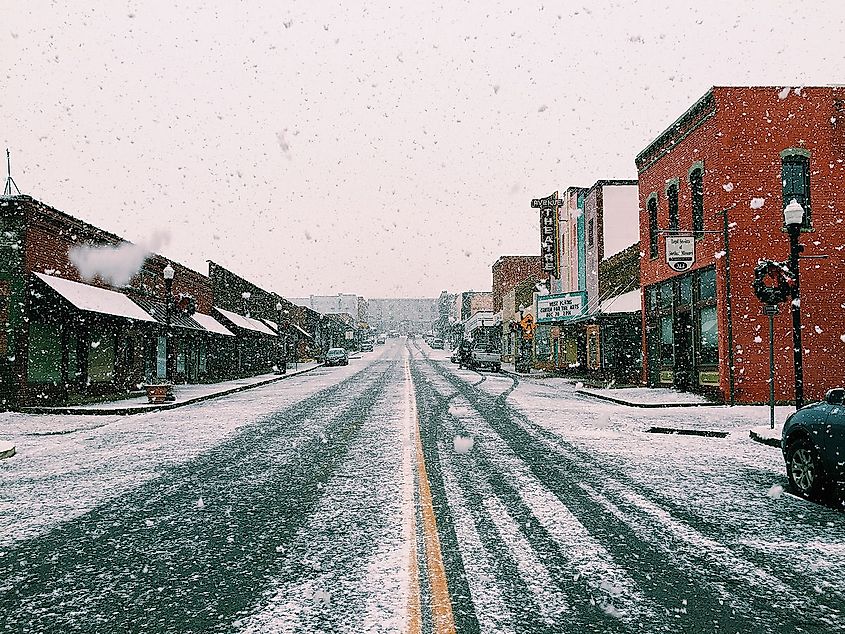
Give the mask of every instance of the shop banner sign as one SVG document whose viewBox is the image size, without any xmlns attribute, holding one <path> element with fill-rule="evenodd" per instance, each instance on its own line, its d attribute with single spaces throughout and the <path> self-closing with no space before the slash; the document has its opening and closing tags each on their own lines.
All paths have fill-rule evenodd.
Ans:
<svg viewBox="0 0 845 634">
<path fill-rule="evenodd" d="M 694 237 L 688 237 L 666 236 L 666 260 L 669 267 L 675 271 L 681 272 L 689 269 L 695 263 L 695 241 Z"/>
<path fill-rule="evenodd" d="M 553 295 L 541 296 L 537 298 L 537 323 L 563 322 L 579 318 L 585 315 L 586 309 L 586 291 L 573 292 Z"/>
</svg>

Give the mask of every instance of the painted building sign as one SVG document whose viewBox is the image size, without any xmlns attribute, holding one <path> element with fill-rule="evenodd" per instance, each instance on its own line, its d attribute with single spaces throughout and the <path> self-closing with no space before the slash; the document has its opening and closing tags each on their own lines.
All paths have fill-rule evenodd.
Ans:
<svg viewBox="0 0 845 634">
<path fill-rule="evenodd" d="M 586 291 L 575 292 L 553 295 L 541 296 L 537 298 L 537 323 L 545 323 L 567 321 L 581 317 L 585 314 L 586 304 Z"/>
</svg>

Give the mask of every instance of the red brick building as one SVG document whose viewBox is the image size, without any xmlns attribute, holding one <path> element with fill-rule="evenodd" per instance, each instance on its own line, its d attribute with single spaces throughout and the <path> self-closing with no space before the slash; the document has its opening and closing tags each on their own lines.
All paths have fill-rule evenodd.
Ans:
<svg viewBox="0 0 845 634">
<path fill-rule="evenodd" d="M 223 288 L 215 290 L 208 277 L 190 269 L 24 195 L 0 197 L 0 409 L 32 405 L 54 405 L 117 398 L 137 390 L 143 382 L 168 377 L 179 383 L 205 382 L 268 371 L 276 360 L 267 357 L 278 337 L 266 324 L 254 319 L 249 323 L 264 330 L 261 343 L 252 346 L 257 352 L 244 362 L 245 334 L 227 329 L 220 321 L 220 306 L 228 304 Z M 164 268 L 170 263 L 174 271 L 170 311 L 165 302 Z M 276 315 L 268 306 L 282 299 L 275 295 L 272 301 L 262 296 L 263 304 L 254 306 L 260 319 Z"/>
<path fill-rule="evenodd" d="M 805 396 L 818 400 L 829 387 L 845 384 L 845 366 L 840 362 L 845 348 L 845 311 L 840 282 L 845 278 L 843 248 L 845 237 L 845 89 L 829 87 L 792 89 L 773 87 L 714 87 L 637 156 L 640 208 L 641 281 L 643 289 L 643 379 L 650 383 L 710 391 L 740 403 L 766 402 L 768 398 L 768 320 L 752 290 L 754 269 L 760 259 L 787 261 L 790 243 L 784 227 L 783 208 L 794 197 L 807 209 L 801 241 L 809 258 L 801 262 L 801 305 Z M 794 391 L 791 318 L 787 301 L 774 321 L 776 399 L 791 401 Z M 666 230 L 684 231 L 695 238 L 695 264 L 679 274 L 666 264 Z"/>
<path fill-rule="evenodd" d="M 521 282 L 527 279 L 538 280 L 545 279 L 548 275 L 543 272 L 541 255 L 517 255 L 515 256 L 502 256 L 493 264 L 492 269 L 493 282 L 492 283 L 493 311 L 498 312 L 502 310 L 502 300 L 504 296 Z"/>
</svg>

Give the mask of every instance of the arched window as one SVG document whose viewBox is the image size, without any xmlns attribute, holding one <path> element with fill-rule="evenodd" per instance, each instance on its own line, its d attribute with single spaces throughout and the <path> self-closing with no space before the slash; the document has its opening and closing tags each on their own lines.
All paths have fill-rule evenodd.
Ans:
<svg viewBox="0 0 845 634">
<path fill-rule="evenodd" d="M 692 215 L 692 226 L 695 238 L 703 237 L 704 221 L 703 180 L 703 172 L 701 168 L 694 168 L 689 175 L 691 193 Z"/>
<path fill-rule="evenodd" d="M 678 186 L 676 183 L 672 183 L 667 189 L 667 196 L 669 215 L 669 230 L 679 230 L 679 199 Z"/>
<path fill-rule="evenodd" d="M 648 199 L 647 207 L 649 218 L 649 240 L 650 256 L 653 260 L 658 257 L 658 230 L 657 207 L 657 197 L 654 195 Z"/>
<path fill-rule="evenodd" d="M 781 152 L 782 160 L 783 209 L 794 199 L 801 204 L 805 211 L 803 228 L 810 229 L 812 225 L 810 190 L 809 152 L 797 150 Z"/>
</svg>

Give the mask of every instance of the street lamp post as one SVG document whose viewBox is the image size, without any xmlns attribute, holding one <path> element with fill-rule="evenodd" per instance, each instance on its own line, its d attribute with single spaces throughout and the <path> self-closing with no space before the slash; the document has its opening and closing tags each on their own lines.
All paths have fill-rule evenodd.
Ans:
<svg viewBox="0 0 845 634">
<path fill-rule="evenodd" d="M 803 248 L 799 243 L 799 237 L 804 218 L 804 208 L 793 198 L 784 210 L 784 221 L 790 238 L 790 248 L 789 267 L 794 279 L 791 294 L 791 309 L 793 325 L 793 346 L 795 385 L 795 408 L 800 409 L 803 405 L 803 351 L 801 339 L 800 296 L 800 281 L 799 256 Z"/>
<path fill-rule="evenodd" d="M 276 307 L 278 318 L 278 325 L 277 334 L 280 340 L 279 344 L 279 348 L 281 352 L 277 367 L 280 374 L 285 374 L 287 367 L 287 324 L 283 322 L 284 317 L 283 312 L 283 306 L 281 302 L 277 302 Z M 284 338 L 282 340 L 282 330 L 283 326 L 285 331 Z"/>
<path fill-rule="evenodd" d="M 173 381 L 172 364 L 172 351 L 171 316 L 173 303 L 172 292 L 172 288 L 175 271 L 169 262 L 163 271 L 163 275 L 165 286 L 165 321 L 166 325 L 165 336 L 165 371 L 166 379 L 171 385 Z"/>
</svg>

